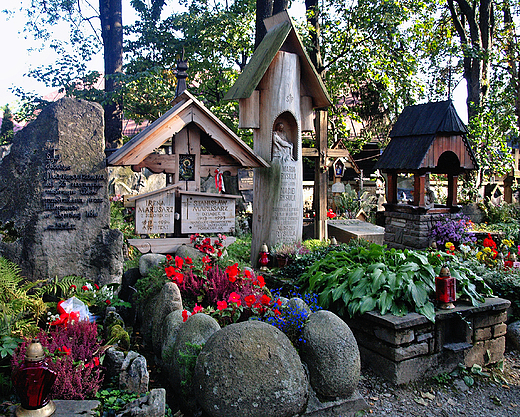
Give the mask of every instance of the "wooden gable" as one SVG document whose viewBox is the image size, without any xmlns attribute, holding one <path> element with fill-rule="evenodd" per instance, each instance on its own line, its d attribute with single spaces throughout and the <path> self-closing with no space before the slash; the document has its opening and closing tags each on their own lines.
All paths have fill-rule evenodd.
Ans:
<svg viewBox="0 0 520 417">
<path fill-rule="evenodd" d="M 264 38 L 255 51 L 249 62 L 235 83 L 226 94 L 223 100 L 233 100 L 246 99 L 252 96 L 276 55 L 281 50 L 297 54 L 300 58 L 300 62 L 302 70 L 301 81 L 303 96 L 309 96 L 312 100 L 312 108 L 326 108 L 332 104 L 322 80 L 316 71 L 294 26 L 292 21 L 287 12 L 285 11 L 264 20 L 267 32 Z"/>
<path fill-rule="evenodd" d="M 132 166 L 136 169 L 146 166 L 154 172 L 174 172 L 177 162 L 173 156 L 154 152 L 191 123 L 195 124 L 202 132 L 206 133 L 217 146 L 221 149 L 224 156 L 220 156 L 221 160 L 216 160 L 216 165 L 234 165 L 240 167 L 269 167 L 268 163 L 258 155 L 244 142 L 188 91 L 184 91 L 181 95 L 176 98 L 171 109 L 107 158 L 107 164 L 111 166 Z M 201 155 L 203 160 L 205 155 Z"/>
</svg>

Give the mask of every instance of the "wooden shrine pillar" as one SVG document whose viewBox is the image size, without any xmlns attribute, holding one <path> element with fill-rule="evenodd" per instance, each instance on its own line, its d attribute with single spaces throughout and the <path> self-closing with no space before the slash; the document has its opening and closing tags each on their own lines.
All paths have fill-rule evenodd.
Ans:
<svg viewBox="0 0 520 417">
<path fill-rule="evenodd" d="M 397 204 L 397 172 L 388 172 L 387 175 L 387 203 L 390 204 Z"/>
<path fill-rule="evenodd" d="M 328 149 L 327 136 L 327 118 L 328 114 L 326 110 L 317 110 L 315 120 L 316 142 L 316 146 L 318 153 L 318 159 L 316 157 L 314 189 L 314 204 L 315 208 L 314 231 L 315 239 L 324 240 L 328 239 L 327 228 L 327 210 L 328 188 L 327 150 Z"/>
<path fill-rule="evenodd" d="M 426 174 L 419 175 L 421 174 L 414 174 L 414 198 L 413 205 L 421 207 L 425 207 L 425 194 Z"/>
<path fill-rule="evenodd" d="M 449 207 L 452 207 L 457 205 L 457 196 L 458 176 L 456 175 L 448 174 L 448 182 L 447 201 L 446 205 Z"/>
</svg>

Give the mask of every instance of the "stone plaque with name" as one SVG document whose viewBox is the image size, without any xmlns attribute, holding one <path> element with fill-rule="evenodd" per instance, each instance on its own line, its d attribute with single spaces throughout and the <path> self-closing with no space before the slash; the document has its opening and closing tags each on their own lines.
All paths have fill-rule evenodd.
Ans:
<svg viewBox="0 0 520 417">
<path fill-rule="evenodd" d="M 235 199 L 210 195 L 206 196 L 183 194 L 181 197 L 182 214 L 181 212 L 181 233 L 229 233 L 235 229 Z"/>
<path fill-rule="evenodd" d="M 174 189 L 141 198 L 136 200 L 136 234 L 174 233 L 175 193 Z"/>
</svg>

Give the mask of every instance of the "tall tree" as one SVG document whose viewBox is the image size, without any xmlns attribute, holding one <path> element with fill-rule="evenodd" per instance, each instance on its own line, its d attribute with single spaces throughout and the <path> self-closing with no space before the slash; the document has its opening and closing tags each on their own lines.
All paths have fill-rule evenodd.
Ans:
<svg viewBox="0 0 520 417">
<path fill-rule="evenodd" d="M 495 23 L 494 5 L 492 0 L 482 0 L 470 2 L 466 0 L 448 0 L 447 2 L 455 29 L 459 37 L 463 55 L 464 74 L 467 84 L 467 93 L 468 115 L 470 119 L 478 113 L 489 87 L 489 75 L 490 59 L 492 52 Z"/>
</svg>

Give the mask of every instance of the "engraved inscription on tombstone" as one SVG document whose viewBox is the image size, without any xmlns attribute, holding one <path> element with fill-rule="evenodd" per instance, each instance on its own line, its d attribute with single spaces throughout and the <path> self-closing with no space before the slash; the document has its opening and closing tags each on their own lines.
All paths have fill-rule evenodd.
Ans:
<svg viewBox="0 0 520 417">
<path fill-rule="evenodd" d="M 175 193 L 174 189 L 147 196 L 136 200 L 136 234 L 174 233 Z"/>
<path fill-rule="evenodd" d="M 235 198 L 229 198 L 193 195 L 181 195 L 182 216 L 181 233 L 228 233 L 233 231 L 235 227 Z"/>
<path fill-rule="evenodd" d="M 47 162 L 45 166 L 42 197 L 43 207 L 43 218 L 48 221 L 44 230 L 77 230 L 76 222 L 82 219 L 94 218 L 99 215 L 99 207 L 104 201 L 98 191 L 104 187 L 105 175 L 99 174 L 71 174 L 71 165 L 65 165 L 61 160 L 58 148 L 48 147 L 46 154 Z"/>
</svg>

